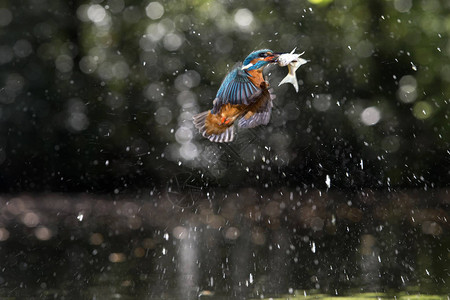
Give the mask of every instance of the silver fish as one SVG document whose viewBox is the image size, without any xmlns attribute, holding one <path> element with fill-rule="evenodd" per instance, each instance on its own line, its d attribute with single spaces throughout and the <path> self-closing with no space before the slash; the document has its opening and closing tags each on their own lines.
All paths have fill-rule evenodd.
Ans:
<svg viewBox="0 0 450 300">
<path fill-rule="evenodd" d="M 288 73 L 284 79 L 279 83 L 279 87 L 282 84 L 287 83 L 291 83 L 294 87 L 296 90 L 297 93 L 298 91 L 298 82 L 296 76 L 296 70 L 302 65 L 307 63 L 307 61 L 299 57 L 305 53 L 296 54 L 294 53 L 296 49 L 295 47 L 291 52 L 292 53 L 286 53 L 279 56 L 277 60 L 279 66 L 288 66 Z"/>
</svg>

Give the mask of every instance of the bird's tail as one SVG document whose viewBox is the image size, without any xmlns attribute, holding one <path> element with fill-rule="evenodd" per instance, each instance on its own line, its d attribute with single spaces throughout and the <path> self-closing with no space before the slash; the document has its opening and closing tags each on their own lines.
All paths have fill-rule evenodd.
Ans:
<svg viewBox="0 0 450 300">
<path fill-rule="evenodd" d="M 230 142 L 234 140 L 235 134 L 235 130 L 233 124 L 229 124 L 232 126 L 218 126 L 215 119 L 215 115 L 211 114 L 210 111 L 206 111 L 193 116 L 193 121 L 194 125 L 204 137 L 208 138 L 211 142 Z"/>
<path fill-rule="evenodd" d="M 284 79 L 279 83 L 279 86 L 285 83 L 291 83 L 294 87 L 297 92 L 298 92 L 298 82 L 296 77 L 294 72 L 294 75 L 291 74 L 291 73 L 288 73 Z"/>
</svg>

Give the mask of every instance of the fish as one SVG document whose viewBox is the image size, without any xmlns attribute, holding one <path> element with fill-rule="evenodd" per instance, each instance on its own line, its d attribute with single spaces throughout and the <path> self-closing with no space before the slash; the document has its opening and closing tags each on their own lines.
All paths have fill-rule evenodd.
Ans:
<svg viewBox="0 0 450 300">
<path fill-rule="evenodd" d="M 308 61 L 304 59 L 300 58 L 300 56 L 304 54 L 304 52 L 299 54 L 294 53 L 296 49 L 295 47 L 290 53 L 285 53 L 280 55 L 277 60 L 279 66 L 288 66 L 288 73 L 284 79 L 279 83 L 279 86 L 286 83 L 291 83 L 294 87 L 296 91 L 297 93 L 298 91 L 298 82 L 296 76 L 296 70 L 302 65 L 307 63 Z"/>
</svg>

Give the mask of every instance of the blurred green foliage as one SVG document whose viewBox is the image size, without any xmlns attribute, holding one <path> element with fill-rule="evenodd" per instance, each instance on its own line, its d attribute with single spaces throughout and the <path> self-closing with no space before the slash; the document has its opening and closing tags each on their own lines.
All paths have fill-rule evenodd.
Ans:
<svg viewBox="0 0 450 300">
<path fill-rule="evenodd" d="M 188 172 L 197 178 L 200 186 L 217 185 L 274 187 L 289 186 L 327 187 L 326 176 L 330 177 L 332 189 L 358 189 L 364 187 L 396 187 L 401 186 L 427 188 L 447 185 L 449 178 L 450 20 L 450 3 L 444 0 L 312 1 L 137 1 L 111 0 L 71 1 L 25 0 L 14 1 L 0 0 L 0 184 L 2 191 L 45 190 L 116 192 L 165 186 L 174 174 Z M 297 95 L 290 86 L 276 86 L 287 70 L 274 66 L 268 69 L 269 80 L 278 96 L 269 126 L 241 131 L 238 140 L 230 145 L 216 145 L 200 137 L 192 126 L 191 115 L 209 109 L 222 79 L 233 65 L 255 49 L 270 48 L 276 51 L 291 51 L 295 46 L 309 61 L 297 74 L 301 81 L 300 91 Z"/>
</svg>

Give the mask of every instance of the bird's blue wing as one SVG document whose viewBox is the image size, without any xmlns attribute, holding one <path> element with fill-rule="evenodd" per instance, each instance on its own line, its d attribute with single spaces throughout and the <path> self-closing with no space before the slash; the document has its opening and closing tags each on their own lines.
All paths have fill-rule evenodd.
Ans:
<svg viewBox="0 0 450 300">
<path fill-rule="evenodd" d="M 249 105 L 248 100 L 253 94 L 259 90 L 259 87 L 257 87 L 250 81 L 246 72 L 241 69 L 241 64 L 238 64 L 229 72 L 223 81 L 216 95 L 216 99 L 214 101 L 214 105 L 212 113 L 217 113 L 222 105 L 229 103 L 234 104 L 242 104 Z"/>
</svg>

